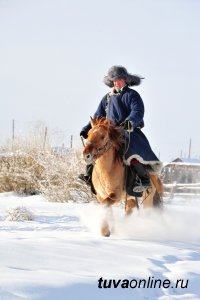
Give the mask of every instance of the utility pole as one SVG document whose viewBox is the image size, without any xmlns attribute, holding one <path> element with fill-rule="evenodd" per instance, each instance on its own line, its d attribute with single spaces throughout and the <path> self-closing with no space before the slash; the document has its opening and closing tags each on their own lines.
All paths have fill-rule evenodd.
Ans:
<svg viewBox="0 0 200 300">
<path fill-rule="evenodd" d="M 72 150 L 73 146 L 73 135 L 71 135 L 70 142 L 70 147 Z"/>
<path fill-rule="evenodd" d="M 12 152 L 13 150 L 14 143 L 15 135 L 15 121 L 13 118 L 12 123 Z"/>
<path fill-rule="evenodd" d="M 43 144 L 43 149 L 44 151 L 45 147 L 47 136 L 47 127 L 45 127 L 44 141 Z"/>
<path fill-rule="evenodd" d="M 191 152 L 191 139 L 190 137 L 189 144 L 189 150 L 188 157 L 190 160 Z"/>
</svg>

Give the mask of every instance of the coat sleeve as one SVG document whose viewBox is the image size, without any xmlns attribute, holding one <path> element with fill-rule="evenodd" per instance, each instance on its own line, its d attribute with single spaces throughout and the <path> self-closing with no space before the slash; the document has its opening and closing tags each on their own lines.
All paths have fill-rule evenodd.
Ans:
<svg viewBox="0 0 200 300">
<path fill-rule="evenodd" d="M 106 115 L 106 111 L 107 95 L 105 95 L 99 104 L 98 108 L 97 108 L 96 112 L 95 112 L 93 117 L 95 118 L 100 117 L 105 117 Z M 82 128 L 82 131 L 85 131 L 87 134 L 88 132 L 91 128 L 91 124 L 90 121 L 87 125 Z"/>
<path fill-rule="evenodd" d="M 139 94 L 135 90 L 133 94 L 132 92 L 129 96 L 128 106 L 129 106 L 130 113 L 126 119 L 132 122 L 133 128 L 134 128 L 142 124 L 143 124 L 144 110 L 144 104 Z"/>
</svg>

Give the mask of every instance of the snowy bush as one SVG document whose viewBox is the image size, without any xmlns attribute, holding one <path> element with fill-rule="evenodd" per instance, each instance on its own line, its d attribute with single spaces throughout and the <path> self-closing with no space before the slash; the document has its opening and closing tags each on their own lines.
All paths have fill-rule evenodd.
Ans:
<svg viewBox="0 0 200 300">
<path fill-rule="evenodd" d="M 5 219 L 7 221 L 18 221 L 16 222 L 23 221 L 32 221 L 34 220 L 34 216 L 33 216 L 32 212 L 30 212 L 27 208 L 23 207 L 17 207 L 15 208 L 11 208 L 6 210 L 6 214 Z"/>
<path fill-rule="evenodd" d="M 58 155 L 46 154 L 43 164 L 45 170 L 44 173 L 44 180 L 41 180 L 40 185 L 40 189 L 43 195 L 50 201 L 63 202 L 67 201 L 84 202 L 88 202 L 92 200 L 92 195 L 90 190 L 86 184 L 81 184 L 77 179 L 79 174 L 84 171 L 85 166 L 83 162 L 80 149 L 74 150 L 72 149 L 69 153 L 60 156 Z"/>
<path fill-rule="evenodd" d="M 72 149 L 68 148 L 63 154 L 52 150 L 50 137 L 47 135 L 44 141 L 44 134 L 46 127 L 42 126 L 42 128 L 37 128 L 36 132 L 32 132 L 28 136 L 15 138 L 14 143 L 11 148 L 11 143 L 1 148 L 4 150 L 0 156 L 0 192 L 6 192 L 13 191 L 18 193 L 33 194 L 42 193 L 47 200 L 61 202 L 69 201 L 88 202 L 95 199 L 94 198 L 86 184 L 81 184 L 77 179 L 80 173 L 84 172 L 85 166 L 82 157 L 82 148 Z M 12 152 L 8 150 L 12 148 Z"/>
<path fill-rule="evenodd" d="M 35 194 L 39 192 L 39 181 L 41 180 L 44 169 L 33 157 L 26 153 L 18 152 L 13 153 L 8 153 L 0 156 L 0 192 L 8 192 L 13 191 L 22 194 L 22 193 L 29 194 Z"/>
</svg>

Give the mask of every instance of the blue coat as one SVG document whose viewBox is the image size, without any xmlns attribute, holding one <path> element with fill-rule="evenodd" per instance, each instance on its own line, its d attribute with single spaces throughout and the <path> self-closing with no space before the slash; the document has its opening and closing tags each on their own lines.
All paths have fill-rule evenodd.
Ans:
<svg viewBox="0 0 200 300">
<path fill-rule="evenodd" d="M 130 144 L 129 145 L 124 158 L 126 164 L 130 165 L 131 160 L 134 158 L 145 164 L 160 164 L 158 159 L 152 150 L 148 141 L 146 137 L 141 130 L 144 126 L 144 120 L 143 122 L 144 112 L 144 105 L 142 100 L 138 92 L 126 86 L 119 94 L 106 94 L 101 101 L 99 105 L 97 110 L 94 115 L 94 118 L 99 117 L 106 117 L 110 119 L 118 126 L 124 121 L 127 120 L 131 121 L 134 129 L 130 134 L 130 142 L 129 139 L 129 135 L 127 132 L 123 132 L 126 139 L 126 145 Z M 90 130 L 92 124 L 88 123 L 83 129 L 86 133 Z"/>
</svg>

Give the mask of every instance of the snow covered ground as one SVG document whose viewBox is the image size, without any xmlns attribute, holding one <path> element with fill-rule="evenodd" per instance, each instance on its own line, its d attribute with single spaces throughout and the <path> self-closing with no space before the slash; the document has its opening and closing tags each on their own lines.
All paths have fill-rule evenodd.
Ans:
<svg viewBox="0 0 200 300">
<path fill-rule="evenodd" d="M 10 193 L 0 194 L 0 300 L 8 300 L 28 299 L 35 300 L 40 299 L 44 300 L 115 299 L 158 299 L 162 300 L 179 299 L 200 299 L 200 199 L 191 200 L 177 199 L 170 203 L 166 203 L 163 212 L 143 211 L 141 210 L 125 220 L 123 206 L 114 207 L 114 231 L 111 237 L 107 238 L 101 237 L 99 233 L 99 226 L 102 216 L 102 208 L 96 204 L 50 203 L 40 196 L 20 197 Z M 5 221 L 6 209 L 23 205 L 34 214 L 34 221 L 16 222 Z M 103 288 L 104 284 L 108 284 L 111 279 L 119 286 L 114 289 L 113 282 L 111 288 Z M 161 286 L 154 287 L 154 279 L 159 279 Z M 142 280 L 146 285 L 138 287 L 138 282 Z M 153 284 L 147 287 L 148 280 Z M 177 287 L 176 289 L 177 280 L 180 280 Z M 124 287 L 129 283 L 129 288 Z M 108 282 L 103 282 L 106 278 Z"/>
</svg>

